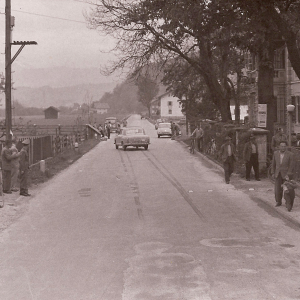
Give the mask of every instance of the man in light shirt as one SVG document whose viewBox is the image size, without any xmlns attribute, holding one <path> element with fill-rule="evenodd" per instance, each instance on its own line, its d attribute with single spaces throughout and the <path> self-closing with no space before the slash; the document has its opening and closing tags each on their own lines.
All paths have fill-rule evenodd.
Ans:
<svg viewBox="0 0 300 300">
<path fill-rule="evenodd" d="M 250 177 L 252 166 L 255 174 L 255 179 L 260 182 L 259 174 L 259 170 L 258 151 L 258 146 L 256 142 L 256 138 L 252 132 L 249 139 L 249 141 L 245 144 L 243 152 L 243 157 L 245 162 L 246 168 L 246 180 L 250 182 Z"/>
<path fill-rule="evenodd" d="M 279 150 L 275 151 L 272 161 L 271 173 L 274 175 L 275 181 L 275 193 L 276 207 L 281 205 L 282 203 L 283 190 L 282 185 L 286 180 L 293 179 L 294 171 L 294 164 L 295 166 L 294 156 L 291 152 L 287 150 L 287 143 L 286 141 L 282 141 L 279 145 Z"/>
<path fill-rule="evenodd" d="M 193 130 L 192 136 L 195 137 L 195 141 L 199 152 L 202 152 L 202 148 L 204 132 L 199 123 L 194 131 Z"/>
</svg>

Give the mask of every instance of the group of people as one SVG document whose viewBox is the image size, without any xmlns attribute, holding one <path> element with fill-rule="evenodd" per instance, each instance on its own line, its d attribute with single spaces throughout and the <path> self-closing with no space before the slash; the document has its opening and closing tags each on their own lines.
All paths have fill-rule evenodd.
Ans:
<svg viewBox="0 0 300 300">
<path fill-rule="evenodd" d="M 100 123 L 98 127 L 96 126 L 98 125 L 94 126 L 99 129 L 98 130 L 100 133 L 102 138 L 103 137 L 107 136 L 108 139 L 110 139 L 111 128 L 111 124 L 110 123 L 106 123 L 102 126 Z"/>
<path fill-rule="evenodd" d="M 20 180 L 20 195 L 25 196 L 30 196 L 28 189 L 28 182 L 29 160 L 29 147 L 30 141 L 27 139 L 22 142 L 22 149 L 19 151 L 17 147 L 17 139 L 14 137 L 7 139 L 1 153 L 1 160 L 2 176 L 2 180 L 0 180 L 0 183 L 2 183 L 2 189 L 3 193 L 10 194 L 19 191 L 18 186 L 18 177 Z"/>
<path fill-rule="evenodd" d="M 273 138 L 271 144 L 273 151 L 273 155 L 271 167 L 271 172 L 275 182 L 274 186 L 276 206 L 277 207 L 282 205 L 282 198 L 284 198 L 287 210 L 291 211 L 294 202 L 296 183 L 293 179 L 294 173 L 294 167 L 295 163 L 294 156 L 287 148 L 288 143 L 286 135 L 284 135 L 282 129 L 279 129 Z M 243 157 L 246 168 L 246 180 L 250 181 L 251 168 L 253 168 L 256 180 L 260 182 L 259 173 L 258 146 L 256 140 L 255 135 L 251 134 L 248 142 L 244 144 Z M 221 147 L 219 154 L 222 160 L 225 176 L 225 182 L 229 184 L 231 175 L 234 169 L 234 163 L 236 159 L 235 149 L 231 137 L 227 136 L 226 135 L 225 142 Z"/>
</svg>

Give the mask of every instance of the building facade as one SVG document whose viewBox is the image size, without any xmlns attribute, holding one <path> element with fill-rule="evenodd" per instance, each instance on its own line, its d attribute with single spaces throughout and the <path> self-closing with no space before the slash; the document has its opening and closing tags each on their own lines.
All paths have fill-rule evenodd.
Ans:
<svg viewBox="0 0 300 300">
<path fill-rule="evenodd" d="M 184 117 L 184 114 L 182 113 L 182 109 L 178 98 L 173 96 L 171 93 L 167 92 L 157 97 L 153 100 L 152 100 L 150 109 L 151 117 L 157 118 L 157 117 L 170 120 L 175 119 L 179 119 Z"/>
</svg>

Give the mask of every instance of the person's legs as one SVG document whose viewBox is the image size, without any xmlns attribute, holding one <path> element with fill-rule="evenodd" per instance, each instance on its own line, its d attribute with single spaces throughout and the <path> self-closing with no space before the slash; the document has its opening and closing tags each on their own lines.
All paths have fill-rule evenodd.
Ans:
<svg viewBox="0 0 300 300">
<path fill-rule="evenodd" d="M 282 204 L 283 188 L 282 189 L 283 180 L 280 173 L 279 174 L 277 178 L 275 178 L 275 187 L 274 185 L 275 193 L 275 198 L 277 205 L 281 205 Z"/>
<path fill-rule="evenodd" d="M 9 170 L 3 170 L 3 191 L 7 192 L 11 192 L 11 171 Z"/>
<path fill-rule="evenodd" d="M 255 174 L 255 179 L 258 180 L 259 180 L 259 169 L 258 154 L 256 153 L 257 154 L 252 154 L 251 156 L 253 169 Z"/>
<path fill-rule="evenodd" d="M 12 165 L 11 178 L 11 186 L 12 190 L 17 190 L 17 184 L 19 169 L 19 165 Z"/>
<path fill-rule="evenodd" d="M 245 165 L 246 167 L 246 180 L 250 180 L 250 175 L 252 164 L 251 166 L 251 161 L 247 161 Z"/>
</svg>

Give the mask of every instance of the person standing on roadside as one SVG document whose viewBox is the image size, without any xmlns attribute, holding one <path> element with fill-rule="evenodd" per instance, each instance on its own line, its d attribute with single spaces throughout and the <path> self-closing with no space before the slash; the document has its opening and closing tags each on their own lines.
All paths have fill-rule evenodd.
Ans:
<svg viewBox="0 0 300 300">
<path fill-rule="evenodd" d="M 282 202 L 283 190 L 283 186 L 284 181 L 289 181 L 287 180 L 293 179 L 294 171 L 294 164 L 295 166 L 294 155 L 289 151 L 287 151 L 287 141 L 282 141 L 279 145 L 279 150 L 275 151 L 273 155 L 272 163 L 271 168 L 271 174 L 274 175 L 275 181 L 275 193 L 276 207 L 281 206 Z"/>
<path fill-rule="evenodd" d="M 279 146 L 282 141 L 288 141 L 287 136 L 283 133 L 283 129 L 279 127 L 279 129 L 278 127 L 275 134 L 272 138 L 271 143 L 271 148 L 273 152 L 273 153 L 280 148 L 279 147 Z"/>
<path fill-rule="evenodd" d="M 11 191 L 16 192 L 20 190 L 17 188 L 17 184 L 19 172 L 19 157 L 18 157 L 11 159 Z M 14 135 L 12 138 L 12 144 L 11 149 L 13 154 L 18 154 L 19 152 L 16 146 L 18 141 L 18 140 Z"/>
<path fill-rule="evenodd" d="M 195 137 L 195 141 L 199 152 L 202 152 L 203 150 L 203 140 L 204 132 L 199 123 L 194 131 L 193 130 L 192 136 Z"/>
<path fill-rule="evenodd" d="M 7 139 L 5 142 L 5 146 L 2 150 L 1 155 L 2 161 L 2 165 L 3 185 L 3 192 L 8 194 L 12 194 L 11 188 L 12 160 L 20 156 L 20 154 L 18 153 L 14 153 L 14 155 L 11 148 L 12 144 L 12 143 L 11 139 Z"/>
<path fill-rule="evenodd" d="M 243 152 L 243 157 L 245 162 L 246 168 L 246 180 L 250 182 L 250 175 L 252 166 L 255 174 L 255 179 L 260 182 L 259 174 L 259 170 L 258 151 L 258 146 L 254 135 L 253 132 L 250 136 L 249 141 L 245 144 Z"/>
<path fill-rule="evenodd" d="M 25 196 L 31 196 L 28 192 L 28 182 L 29 162 L 29 146 L 30 142 L 27 138 L 26 140 L 22 141 L 23 147 L 20 152 L 20 195 Z"/>
<path fill-rule="evenodd" d="M 225 176 L 225 180 L 226 184 L 229 184 L 230 180 L 230 177 L 233 172 L 234 168 L 234 161 L 236 160 L 235 153 L 235 149 L 233 144 L 231 141 L 231 137 L 227 136 L 225 138 L 225 143 L 221 146 L 219 154 L 222 160 L 224 169 Z"/>
<path fill-rule="evenodd" d="M 110 139 L 110 128 L 111 130 L 110 125 L 111 127 L 110 121 L 107 125 L 106 123 L 106 128 L 107 138 Z"/>
</svg>

